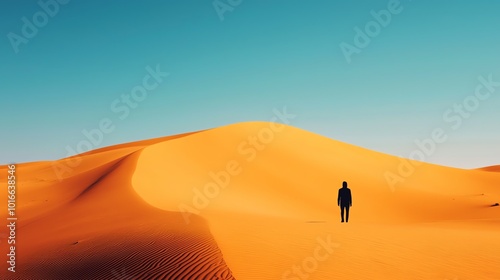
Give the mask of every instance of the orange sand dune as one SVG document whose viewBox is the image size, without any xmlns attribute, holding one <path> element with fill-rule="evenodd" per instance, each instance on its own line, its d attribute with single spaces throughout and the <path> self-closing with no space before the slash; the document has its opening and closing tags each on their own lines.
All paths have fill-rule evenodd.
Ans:
<svg viewBox="0 0 500 280">
<path fill-rule="evenodd" d="M 479 169 L 479 170 L 491 172 L 500 172 L 500 165 L 495 165 L 497 166 L 492 166 L 486 167 Z"/>
<path fill-rule="evenodd" d="M 105 148 L 81 155 L 76 165 L 71 159 L 18 165 L 18 260 L 16 273 L 1 271 L 2 279 L 234 279 L 392 279 L 500 279 L 497 267 L 500 262 L 500 207 L 492 207 L 500 198 L 500 173 L 457 169 L 410 161 L 367 150 L 281 124 L 256 122 L 237 124 L 185 135 Z M 337 192 L 344 180 L 348 181 L 353 194 L 350 223 L 341 224 L 336 202 Z M 400 175 L 400 181 L 392 187 L 385 179 L 386 174 Z M 6 166 L 1 166 L 0 171 L 6 174 Z M 3 200 L 0 208 L 7 209 Z"/>
</svg>

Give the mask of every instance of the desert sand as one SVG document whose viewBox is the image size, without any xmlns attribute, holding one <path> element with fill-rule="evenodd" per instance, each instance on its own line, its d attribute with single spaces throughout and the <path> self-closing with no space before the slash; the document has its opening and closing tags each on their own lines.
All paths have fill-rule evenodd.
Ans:
<svg viewBox="0 0 500 280">
<path fill-rule="evenodd" d="M 492 206 L 500 201 L 500 171 L 498 167 L 466 170 L 406 160 L 337 141 L 294 127 L 264 122 L 250 122 L 230 125 L 203 131 L 119 145 L 95 150 L 72 158 L 55 161 L 18 164 L 17 211 L 18 216 L 16 273 L 10 273 L 2 260 L 1 279 L 322 279 L 500 279 L 500 207 Z M 336 203 L 337 193 L 343 181 L 347 181 L 354 197 L 349 223 L 340 223 L 340 212 Z M 396 185 L 391 186 L 384 176 L 389 172 L 401 175 L 398 170 L 403 163 L 408 168 Z M 7 166 L 0 166 L 1 188 L 6 189 Z M 0 216 L 4 222 L 7 216 L 6 199 L 1 199 Z M 7 260 L 7 240 L 2 237 L 0 245 L 2 256 Z"/>
</svg>

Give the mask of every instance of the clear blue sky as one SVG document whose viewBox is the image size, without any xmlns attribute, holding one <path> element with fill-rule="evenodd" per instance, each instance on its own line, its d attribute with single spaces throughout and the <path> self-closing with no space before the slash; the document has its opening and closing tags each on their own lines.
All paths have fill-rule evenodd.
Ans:
<svg viewBox="0 0 500 280">
<path fill-rule="evenodd" d="M 167 1 L 70 0 L 67 4 L 58 4 L 58 12 L 52 4 L 53 16 L 44 17 L 44 9 L 36 1 L 6 0 L 0 2 L 0 93 L 0 116 L 2 121 L 0 143 L 0 164 L 55 159 L 66 156 L 68 146 L 75 148 L 84 137 L 81 131 L 98 128 L 100 120 L 109 118 L 115 127 L 97 147 L 209 128 L 243 121 L 270 120 L 274 108 L 288 107 L 288 111 L 297 115 L 291 124 L 335 139 L 383 152 L 406 157 L 418 148 L 413 141 L 429 137 L 435 128 L 442 128 L 448 137 L 426 161 L 446 165 L 468 168 L 500 164 L 500 86 L 484 100 L 458 126 L 457 113 L 450 113 L 448 122 L 442 118 L 446 111 L 475 93 L 479 75 L 500 82 L 500 2 L 492 0 L 464 1 L 400 1 L 399 13 L 391 14 L 391 20 L 347 61 L 340 46 L 342 42 L 355 46 L 356 27 L 362 29 L 375 18 L 370 12 L 386 9 L 390 1 L 322 0 L 314 1 L 292 0 L 283 1 L 245 0 L 219 17 L 212 1 L 187 0 Z M 114 112 L 124 104 L 119 98 L 141 84 L 148 67 L 157 67 L 170 74 L 125 116 L 125 111 Z M 32 24 L 35 16 L 40 28 L 35 32 L 24 26 L 23 16 Z M 116 99 L 115 110 L 110 108 Z"/>
</svg>

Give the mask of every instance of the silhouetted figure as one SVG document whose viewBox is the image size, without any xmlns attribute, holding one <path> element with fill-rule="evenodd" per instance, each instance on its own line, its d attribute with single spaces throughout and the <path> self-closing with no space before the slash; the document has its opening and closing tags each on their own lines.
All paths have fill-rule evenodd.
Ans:
<svg viewBox="0 0 500 280">
<path fill-rule="evenodd" d="M 349 209 L 352 205 L 352 201 L 351 190 L 346 186 L 348 186 L 347 182 L 343 181 L 343 186 L 340 190 L 339 188 L 338 197 L 338 206 L 340 206 L 341 210 L 341 218 L 342 218 L 341 222 L 344 222 L 344 212 L 346 213 L 345 217 L 345 221 L 348 222 L 349 218 Z"/>
</svg>

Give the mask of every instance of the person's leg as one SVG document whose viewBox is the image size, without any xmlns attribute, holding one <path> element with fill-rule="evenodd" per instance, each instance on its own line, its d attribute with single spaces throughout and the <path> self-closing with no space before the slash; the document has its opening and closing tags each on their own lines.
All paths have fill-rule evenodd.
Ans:
<svg viewBox="0 0 500 280">
<path fill-rule="evenodd" d="M 346 208 L 346 222 L 348 222 L 349 218 L 349 211 L 350 207 L 348 205 Z"/>
<path fill-rule="evenodd" d="M 341 208 L 341 222 L 344 222 L 344 207 L 343 206 L 339 207 Z"/>
</svg>

